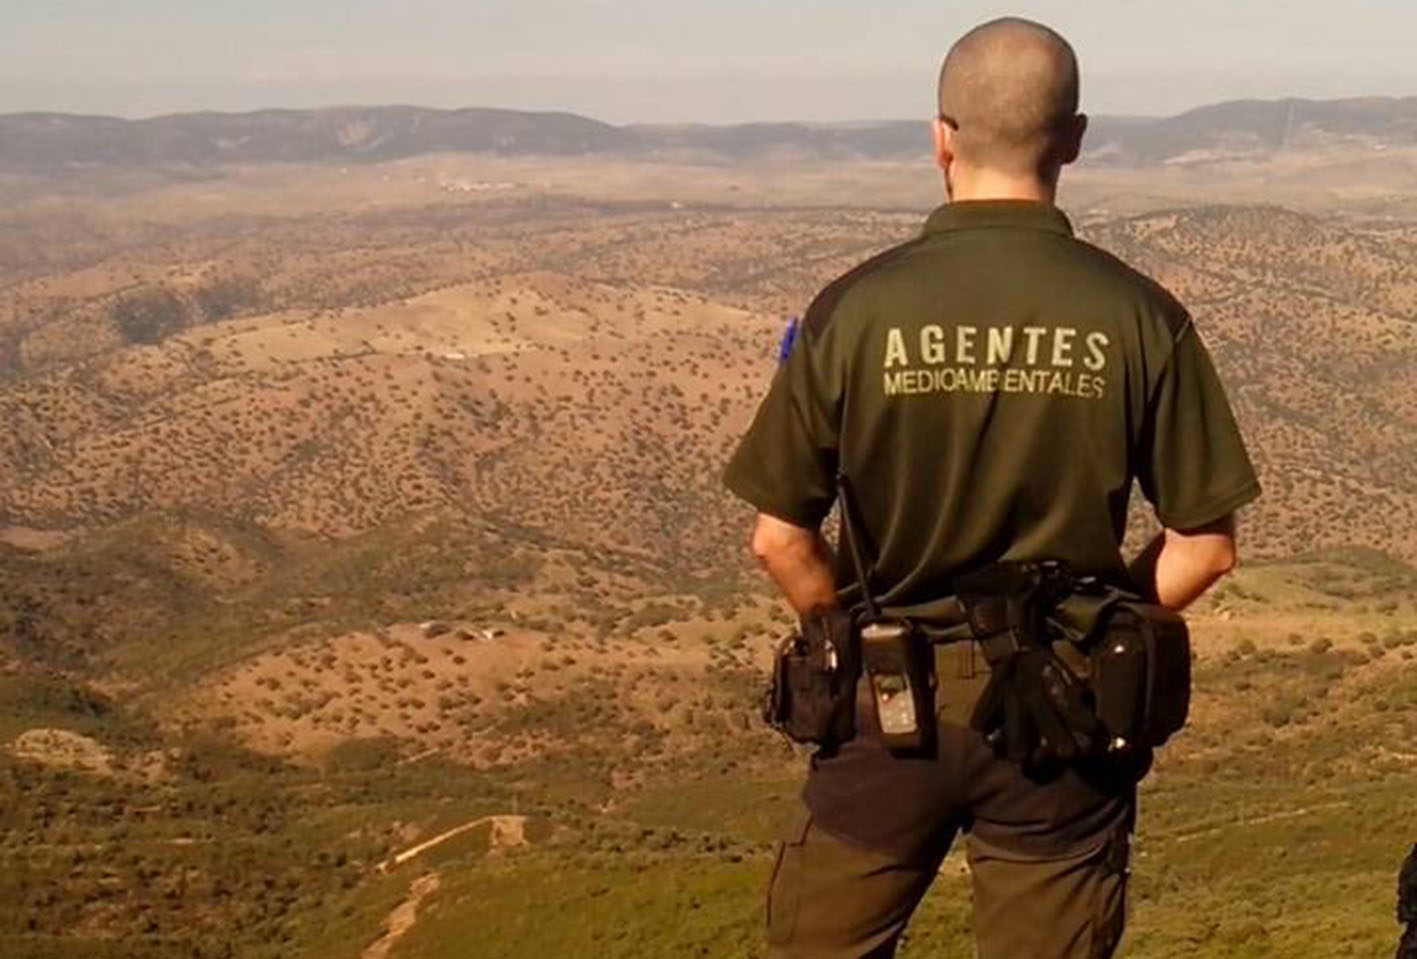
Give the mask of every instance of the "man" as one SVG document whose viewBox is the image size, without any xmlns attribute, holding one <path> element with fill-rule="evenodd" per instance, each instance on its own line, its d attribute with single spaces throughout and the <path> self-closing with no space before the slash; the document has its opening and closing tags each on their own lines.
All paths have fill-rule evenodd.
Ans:
<svg viewBox="0 0 1417 959">
<path fill-rule="evenodd" d="M 812 304 L 764 402 L 726 471 L 727 486 L 759 510 L 751 548 L 791 605 L 802 614 L 852 597 L 850 565 L 835 558 L 818 529 L 834 503 L 838 469 L 853 481 L 876 596 L 884 607 L 901 608 L 949 597 L 957 577 L 999 561 L 1051 559 L 1179 611 L 1234 566 L 1233 513 L 1260 490 L 1212 364 L 1185 310 L 1157 285 L 1074 236 L 1054 204 L 1060 169 L 1077 158 L 1085 129 L 1075 55 L 1063 37 L 1034 22 L 1007 18 L 977 27 L 954 45 L 941 70 L 934 150 L 951 201 L 930 216 L 922 236 L 870 260 L 828 286 Z M 1042 777 L 1000 757 L 965 720 L 982 683 L 946 648 L 936 654 L 938 725 L 933 755 L 902 757 L 885 749 L 859 692 L 856 738 L 814 756 L 804 795 L 805 809 L 781 849 L 767 903 L 771 955 L 820 959 L 889 956 L 955 837 L 963 832 L 973 877 L 975 928 L 981 959 L 1106 958 L 1120 938 L 1137 769 L 1088 761 Z M 1120 552 L 1130 488 L 1135 479 L 1165 530 L 1128 566 Z"/>
<path fill-rule="evenodd" d="M 1415 845 L 1399 871 L 1397 914 L 1399 923 L 1403 925 L 1404 929 L 1395 959 L 1417 959 L 1417 845 Z"/>
</svg>

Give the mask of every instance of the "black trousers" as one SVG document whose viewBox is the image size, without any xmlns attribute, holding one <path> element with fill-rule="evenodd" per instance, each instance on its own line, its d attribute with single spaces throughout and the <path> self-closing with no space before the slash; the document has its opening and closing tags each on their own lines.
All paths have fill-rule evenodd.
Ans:
<svg viewBox="0 0 1417 959">
<path fill-rule="evenodd" d="M 966 721 L 987 677 L 982 665 L 976 669 L 970 643 L 936 652 L 938 744 L 931 756 L 895 757 L 880 742 L 865 682 L 859 691 L 856 739 L 834 751 L 814 756 L 804 792 L 804 806 L 781 843 L 767 903 L 770 955 L 784 959 L 853 959 L 889 956 L 955 840 L 963 835 L 973 885 L 975 929 L 979 959 L 1106 959 L 1113 954 L 1122 933 L 1138 766 L 1097 763 L 1030 778 L 1016 765 L 1000 759 Z"/>
</svg>

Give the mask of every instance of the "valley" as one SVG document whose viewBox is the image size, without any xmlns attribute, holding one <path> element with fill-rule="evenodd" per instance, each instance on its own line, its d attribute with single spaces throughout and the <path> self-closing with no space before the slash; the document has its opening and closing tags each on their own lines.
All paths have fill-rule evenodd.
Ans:
<svg viewBox="0 0 1417 959">
<path fill-rule="evenodd" d="M 772 377 L 781 329 L 831 277 L 916 231 L 939 186 L 929 170 L 901 160 L 790 166 L 457 154 L 362 165 L 237 166 L 199 182 L 111 185 L 96 196 L 28 192 L 0 217 L 0 625 L 0 954 L 10 957 L 587 957 L 760 955 L 760 893 L 806 757 L 762 726 L 757 711 L 769 650 L 790 622 L 746 556 L 747 512 L 722 489 L 718 472 Z M 1246 565 L 1196 609 L 1197 697 L 1191 727 L 1166 750 L 1146 786 L 1129 956 L 1289 957 L 1390 954 L 1393 875 L 1414 839 L 1410 798 L 1417 785 L 1417 459 L 1417 220 L 1376 193 L 1295 195 L 1297 159 L 1279 157 L 1268 193 L 1233 165 L 1198 174 L 1084 167 L 1066 201 L 1081 234 L 1154 274 L 1189 304 L 1227 382 L 1267 492 L 1242 525 Z M 930 956 L 968 923 L 968 875 L 952 856 L 901 955 Z"/>
</svg>

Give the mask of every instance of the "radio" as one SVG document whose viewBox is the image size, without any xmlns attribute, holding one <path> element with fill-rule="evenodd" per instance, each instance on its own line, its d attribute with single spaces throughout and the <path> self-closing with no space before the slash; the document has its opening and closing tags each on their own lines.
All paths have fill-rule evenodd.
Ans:
<svg viewBox="0 0 1417 959">
<path fill-rule="evenodd" d="M 930 665 L 923 660 L 924 643 L 908 623 L 887 620 L 866 623 L 860 630 L 861 658 L 875 706 L 883 744 L 893 751 L 905 752 L 926 750 L 933 746 L 935 727 Z"/>
</svg>

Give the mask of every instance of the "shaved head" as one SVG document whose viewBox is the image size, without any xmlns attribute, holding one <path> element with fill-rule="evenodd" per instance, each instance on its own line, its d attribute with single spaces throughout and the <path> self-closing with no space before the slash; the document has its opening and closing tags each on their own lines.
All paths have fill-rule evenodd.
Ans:
<svg viewBox="0 0 1417 959">
<path fill-rule="evenodd" d="M 1070 44 L 1052 29 L 1029 20 L 1008 17 L 986 23 L 970 31 L 953 46 L 942 65 L 939 83 L 939 106 L 942 119 L 955 130 L 955 149 L 960 158 L 974 165 L 1020 175 L 1042 173 L 1073 159 L 1065 155 L 1074 145 L 1079 98 L 1079 75 L 1076 56 Z"/>
</svg>

